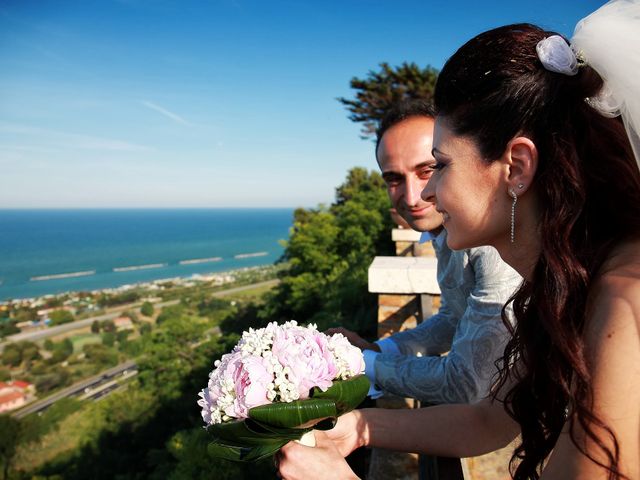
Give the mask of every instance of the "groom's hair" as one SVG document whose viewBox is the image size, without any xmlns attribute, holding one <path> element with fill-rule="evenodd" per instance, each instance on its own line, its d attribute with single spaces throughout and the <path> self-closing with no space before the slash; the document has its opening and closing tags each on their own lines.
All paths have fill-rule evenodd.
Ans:
<svg viewBox="0 0 640 480">
<path fill-rule="evenodd" d="M 432 103 L 428 101 L 420 99 L 415 99 L 411 100 L 404 100 L 395 104 L 390 108 L 381 121 L 376 132 L 376 143 L 375 148 L 376 158 L 379 145 L 384 134 L 388 129 L 403 121 L 413 117 L 420 117 L 435 118 L 435 111 Z"/>
</svg>

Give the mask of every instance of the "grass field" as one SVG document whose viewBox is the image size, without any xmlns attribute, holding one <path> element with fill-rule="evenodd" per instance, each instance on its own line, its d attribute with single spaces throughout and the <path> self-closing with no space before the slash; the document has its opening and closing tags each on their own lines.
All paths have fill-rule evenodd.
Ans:
<svg viewBox="0 0 640 480">
<path fill-rule="evenodd" d="M 99 334 L 88 333 L 84 334 L 80 334 L 69 338 L 73 344 L 74 349 L 74 353 L 82 352 L 82 349 L 84 345 L 99 343 L 101 343 L 101 337 Z"/>
<path fill-rule="evenodd" d="M 253 301 L 259 301 L 264 294 L 273 288 L 275 284 L 271 285 L 263 285 L 258 287 L 240 291 L 222 297 L 228 300 Z"/>
</svg>

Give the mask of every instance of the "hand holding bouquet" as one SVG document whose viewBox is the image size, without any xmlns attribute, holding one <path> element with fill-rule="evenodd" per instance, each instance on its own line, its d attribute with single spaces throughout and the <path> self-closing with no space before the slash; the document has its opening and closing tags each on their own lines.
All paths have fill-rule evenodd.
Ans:
<svg viewBox="0 0 640 480">
<path fill-rule="evenodd" d="M 210 375 L 207 388 L 201 391 L 198 403 L 202 408 L 202 417 L 215 438 L 209 449 L 216 456 L 239 461 L 256 461 L 271 455 L 289 441 L 298 439 L 313 428 L 328 429 L 332 427 L 337 417 L 355 408 L 365 397 L 369 387 L 368 379 L 362 374 L 364 367 L 362 353 L 340 334 L 328 336 L 318 331 L 315 326 L 301 327 L 294 320 L 281 325 L 272 322 L 265 328 L 244 332 L 241 339 L 231 353 L 223 355 Z"/>
</svg>

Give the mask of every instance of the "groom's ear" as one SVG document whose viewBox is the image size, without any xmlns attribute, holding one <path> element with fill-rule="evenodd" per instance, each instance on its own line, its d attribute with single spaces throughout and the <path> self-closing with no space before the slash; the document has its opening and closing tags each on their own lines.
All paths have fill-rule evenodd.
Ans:
<svg viewBox="0 0 640 480">
<path fill-rule="evenodd" d="M 515 192 L 522 193 L 526 192 L 532 183 L 538 166 L 538 152 L 534 143 L 528 137 L 515 137 L 508 144 L 503 158 L 507 166 L 507 180 L 509 188 L 513 188 Z"/>
</svg>

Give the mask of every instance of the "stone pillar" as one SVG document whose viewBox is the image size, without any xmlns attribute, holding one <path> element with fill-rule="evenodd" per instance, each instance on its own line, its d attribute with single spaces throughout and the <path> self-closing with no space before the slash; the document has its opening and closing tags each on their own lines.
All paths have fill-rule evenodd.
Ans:
<svg viewBox="0 0 640 480">
<path fill-rule="evenodd" d="M 392 240 L 396 243 L 396 256 L 429 256 L 434 257 L 435 255 L 431 242 L 419 243 L 420 238 L 422 234 L 411 229 L 403 228 L 396 228 L 392 230 Z"/>
<path fill-rule="evenodd" d="M 420 306 L 419 297 L 415 295 L 391 294 L 379 294 L 378 299 L 378 338 L 382 339 L 400 331 L 413 328 L 420 322 Z"/>
<path fill-rule="evenodd" d="M 378 338 L 384 338 L 397 332 L 413 328 L 439 307 L 439 288 L 436 277 L 437 260 L 433 257 L 415 257 L 412 246 L 411 254 L 397 257 L 376 257 L 369 269 L 369 292 L 378 293 Z M 418 455 L 373 448 L 371 455 L 368 480 L 379 480 L 394 479 L 417 480 L 419 469 Z M 416 408 L 419 403 L 412 399 L 387 394 L 376 401 L 379 408 Z M 405 240 L 414 245 L 420 234 L 411 230 L 396 229 L 393 238 L 397 245 Z"/>
</svg>

